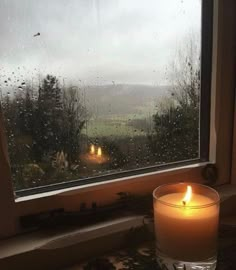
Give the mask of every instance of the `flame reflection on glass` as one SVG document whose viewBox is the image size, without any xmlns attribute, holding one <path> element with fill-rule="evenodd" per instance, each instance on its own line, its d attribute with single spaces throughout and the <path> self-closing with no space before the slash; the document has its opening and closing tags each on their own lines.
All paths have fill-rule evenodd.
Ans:
<svg viewBox="0 0 236 270">
<path fill-rule="evenodd" d="M 95 154 L 95 149 L 94 145 L 91 145 L 90 149 L 90 153 L 93 154 Z"/>
<path fill-rule="evenodd" d="M 97 156 L 100 157 L 102 156 L 102 151 L 101 147 L 98 147 Z"/>
</svg>

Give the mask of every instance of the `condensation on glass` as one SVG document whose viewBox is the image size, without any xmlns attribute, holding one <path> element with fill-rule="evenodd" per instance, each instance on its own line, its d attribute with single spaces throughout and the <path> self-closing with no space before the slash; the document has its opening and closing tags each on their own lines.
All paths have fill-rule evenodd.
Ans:
<svg viewBox="0 0 236 270">
<path fill-rule="evenodd" d="M 90 0 L 86 1 L 80 0 L 68 1 L 60 0 L 42 1 L 20 0 L 0 1 L 0 30 L 1 34 L 0 55 L 0 84 L 1 104 L 4 114 L 13 183 L 16 190 L 26 189 L 74 180 L 128 171 L 185 160 L 199 158 L 200 57 L 201 29 L 201 1 L 197 0 L 129 0 L 114 0 L 108 1 Z"/>
</svg>

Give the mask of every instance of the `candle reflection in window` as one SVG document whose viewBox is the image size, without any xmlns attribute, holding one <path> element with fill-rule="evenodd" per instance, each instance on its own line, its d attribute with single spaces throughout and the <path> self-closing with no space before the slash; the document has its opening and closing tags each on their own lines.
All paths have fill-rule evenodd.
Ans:
<svg viewBox="0 0 236 270">
<path fill-rule="evenodd" d="M 109 162 L 109 158 L 108 155 L 103 153 L 102 148 L 101 146 L 96 147 L 96 146 L 92 144 L 92 145 L 89 146 L 89 150 L 86 154 L 82 154 L 81 157 L 84 162 L 88 165 L 96 165 L 107 164 Z"/>
<path fill-rule="evenodd" d="M 95 154 L 95 149 L 94 145 L 91 145 L 90 149 L 90 153 L 93 154 Z"/>
<path fill-rule="evenodd" d="M 98 147 L 97 155 L 98 157 L 102 157 L 102 151 L 101 147 Z"/>
</svg>

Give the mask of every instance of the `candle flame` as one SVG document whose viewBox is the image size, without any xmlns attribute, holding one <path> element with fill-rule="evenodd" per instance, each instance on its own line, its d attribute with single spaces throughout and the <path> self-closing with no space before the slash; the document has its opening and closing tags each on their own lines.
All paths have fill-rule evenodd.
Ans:
<svg viewBox="0 0 236 270">
<path fill-rule="evenodd" d="M 102 156 L 102 151 L 101 147 L 98 147 L 97 156 L 100 157 Z"/>
<path fill-rule="evenodd" d="M 192 187 L 189 185 L 188 184 L 186 193 L 182 201 L 183 205 L 185 205 L 191 200 L 192 194 Z"/>
<path fill-rule="evenodd" d="M 91 145 L 90 149 L 90 153 L 93 154 L 95 153 L 95 149 L 94 145 Z"/>
</svg>

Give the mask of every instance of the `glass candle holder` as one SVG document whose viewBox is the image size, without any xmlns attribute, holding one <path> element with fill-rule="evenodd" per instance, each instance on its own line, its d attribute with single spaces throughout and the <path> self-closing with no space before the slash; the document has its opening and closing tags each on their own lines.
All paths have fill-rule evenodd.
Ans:
<svg viewBox="0 0 236 270">
<path fill-rule="evenodd" d="M 157 259 L 161 269 L 169 269 L 198 270 L 203 269 L 212 270 L 216 268 L 217 258 L 217 245 L 218 231 L 219 209 L 219 204 L 220 200 L 219 195 L 214 189 L 200 184 L 190 183 L 176 183 L 163 185 L 155 189 L 153 193 L 154 203 L 154 213 Z"/>
</svg>

